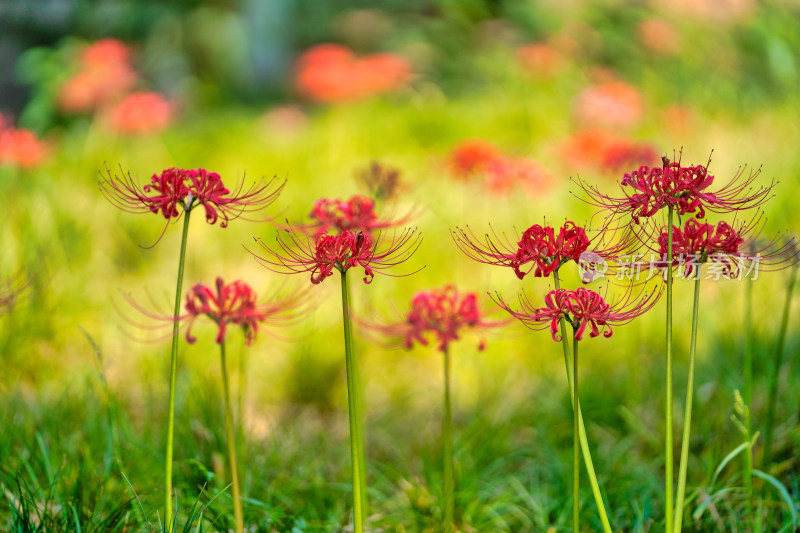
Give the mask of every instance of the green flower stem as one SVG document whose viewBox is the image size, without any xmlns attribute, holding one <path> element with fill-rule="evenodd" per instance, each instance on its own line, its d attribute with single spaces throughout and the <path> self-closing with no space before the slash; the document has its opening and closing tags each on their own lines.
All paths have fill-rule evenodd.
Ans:
<svg viewBox="0 0 800 533">
<path fill-rule="evenodd" d="M 363 423 L 362 416 L 364 406 L 363 399 L 361 375 L 358 369 L 358 361 L 356 356 L 354 355 L 351 361 L 354 378 L 354 394 L 356 402 L 358 415 L 356 419 L 359 457 L 359 463 L 361 467 L 359 471 L 359 480 L 361 497 L 362 513 L 364 516 L 368 516 L 368 501 L 366 485 L 366 466 Z M 347 285 L 348 298 L 348 302 L 351 302 L 350 293 L 350 285 Z"/>
<path fill-rule="evenodd" d="M 247 386 L 247 373 L 248 363 L 247 350 L 241 350 L 239 359 L 237 397 L 237 414 L 234 425 L 236 430 L 237 440 L 241 446 L 241 454 L 242 462 L 245 466 L 244 481 L 244 500 L 247 501 L 249 481 L 248 456 L 247 437 L 245 429 L 245 402 Z"/>
<path fill-rule="evenodd" d="M 170 365 L 169 390 L 169 399 L 165 472 L 165 532 L 170 533 L 175 527 L 172 506 L 172 478 L 174 435 L 175 405 L 175 396 L 177 372 L 177 363 L 179 320 L 182 297 L 182 286 L 184 275 L 186 250 L 190 216 L 190 210 L 185 210 L 184 215 L 184 221 L 179 259 L 175 303 Z"/>
<path fill-rule="evenodd" d="M 762 470 L 768 471 L 771 463 L 774 425 L 778 388 L 779 373 L 783 362 L 784 350 L 790 312 L 792 297 L 798 268 L 796 266 L 791 269 L 789 280 L 786 289 L 786 296 L 775 354 L 769 382 L 768 409 L 766 421 L 765 434 L 764 453 L 762 463 Z"/>
<path fill-rule="evenodd" d="M 666 344 L 666 390 L 665 423 L 665 533 L 673 533 L 673 433 L 672 429 L 673 413 L 672 352 L 673 300 L 673 279 L 671 266 L 673 259 L 673 229 L 674 208 L 668 206 L 668 236 L 666 266 L 667 281 Z"/>
<path fill-rule="evenodd" d="M 560 320 L 560 330 L 562 333 L 562 344 L 566 370 L 570 392 L 570 397 L 573 402 L 573 410 L 577 413 L 579 428 L 579 432 L 580 446 L 595 502 L 599 513 L 604 533 L 612 533 L 612 529 L 608 518 L 594 468 L 581 410 L 580 403 L 574 403 L 574 383 L 573 360 L 568 339 L 564 332 L 566 332 L 566 320 L 562 317 Z M 554 281 L 556 289 L 560 289 L 560 282 L 557 269 L 554 273 Z"/>
<path fill-rule="evenodd" d="M 754 326 L 752 316 L 752 279 L 746 281 L 746 302 L 745 306 L 746 336 L 746 348 L 744 356 L 744 391 L 743 400 L 745 405 L 744 414 L 744 423 L 748 445 L 744 455 L 744 483 L 747 496 L 747 515 L 751 517 L 751 531 L 759 532 L 754 511 L 754 497 L 752 476 L 753 466 L 751 413 L 753 380 Z"/>
<path fill-rule="evenodd" d="M 355 361 L 352 348 L 352 326 L 349 307 L 349 293 L 347 285 L 346 270 L 341 275 L 342 304 L 344 331 L 349 417 L 352 471 L 353 501 L 354 533 L 363 533 L 361 481 L 361 471 L 363 467 L 361 463 L 360 440 L 358 404 L 356 388 L 357 379 Z"/>
<path fill-rule="evenodd" d="M 232 494 L 234 509 L 235 533 L 243 533 L 244 529 L 241 497 L 238 473 L 238 464 L 236 454 L 236 444 L 233 420 L 233 413 L 230 398 L 230 392 L 229 379 L 227 370 L 225 344 L 223 342 L 220 346 L 225 415 L 225 422 L 231 474 L 232 484 Z"/>
<path fill-rule="evenodd" d="M 446 347 L 443 352 L 444 360 L 444 408 L 443 433 L 444 489 L 444 514 L 443 529 L 444 533 L 452 533 L 453 529 L 454 505 L 454 469 L 453 446 L 453 428 L 451 406 L 450 381 L 450 356 L 449 351 Z"/>
<path fill-rule="evenodd" d="M 689 365 L 683 435 L 682 440 L 675 514 L 675 532 L 680 533 L 682 525 L 683 509 L 688 462 L 689 443 L 690 439 L 693 396 L 693 389 L 696 349 L 698 319 L 699 315 L 699 299 L 701 278 L 698 270 L 695 283 L 689 361 Z"/>
<path fill-rule="evenodd" d="M 580 471 L 580 460 L 579 425 L 578 410 L 573 408 L 573 529 L 574 533 L 579 533 L 580 500 L 579 495 Z M 578 340 L 575 336 L 575 331 L 573 331 L 573 375 L 574 379 L 573 394 L 573 405 L 579 405 L 579 401 L 578 392 L 579 388 L 578 369 Z M 562 338 L 564 332 L 562 330 Z"/>
</svg>

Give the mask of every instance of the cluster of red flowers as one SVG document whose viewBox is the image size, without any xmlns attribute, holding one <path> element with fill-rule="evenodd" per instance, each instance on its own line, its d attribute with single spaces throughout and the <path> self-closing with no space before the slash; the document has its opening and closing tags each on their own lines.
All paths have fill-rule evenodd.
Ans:
<svg viewBox="0 0 800 533">
<path fill-rule="evenodd" d="M 686 269 L 686 277 L 691 276 L 700 265 L 710 259 L 718 260 L 726 263 L 726 272 L 731 273 L 730 262 L 726 256 L 731 257 L 738 254 L 740 245 L 745 241 L 738 232 L 726 222 L 722 221 L 715 225 L 707 223 L 701 223 L 694 219 L 687 220 L 683 229 L 678 226 L 673 226 L 672 230 L 673 238 L 673 266 L 677 266 L 683 263 Z M 664 227 L 658 239 L 659 252 L 663 258 L 667 256 L 668 240 L 668 233 Z"/>
<path fill-rule="evenodd" d="M 613 133 L 600 129 L 589 129 L 579 131 L 564 141 L 561 146 L 561 154 L 567 167 L 572 168 L 595 168 L 607 173 L 615 173 L 623 169 L 653 164 L 658 161 L 657 151 L 652 144 L 634 141 L 620 137 Z"/>
<path fill-rule="evenodd" d="M 541 192 L 548 187 L 551 180 L 550 174 L 544 166 L 536 160 L 525 158 L 510 158 L 505 156 L 492 144 L 483 140 L 470 140 L 462 143 L 453 149 L 449 157 L 448 167 L 455 176 L 462 179 L 483 178 L 488 189 L 497 193 L 505 193 L 518 185 L 532 192 Z"/>
<path fill-rule="evenodd" d="M 590 330 L 590 337 L 600 336 L 601 331 L 606 338 L 613 334 L 612 326 L 625 324 L 651 309 L 659 299 L 660 293 L 653 291 L 648 294 L 640 293 L 634 296 L 630 290 L 618 301 L 613 304 L 608 304 L 601 295 L 592 290 L 581 287 L 575 290 L 558 289 L 550 291 L 545 297 L 545 307 L 538 307 L 531 302 L 524 293 L 519 297 L 522 311 L 514 311 L 498 296 L 496 302 L 513 316 L 532 329 L 543 329 L 549 327 L 553 340 L 557 342 L 561 340 L 559 333 L 559 325 L 562 317 L 574 327 L 574 338 L 581 341 L 588 326 Z"/>
<path fill-rule="evenodd" d="M 459 339 L 459 330 L 493 326 L 496 324 L 484 320 L 475 293 L 460 293 L 453 284 L 441 288 L 422 291 L 415 294 L 411 302 L 411 306 L 405 322 L 388 327 L 388 332 L 402 336 L 404 346 L 409 350 L 416 343 L 428 346 L 428 335 L 433 335 L 438 342 L 437 349 L 447 351 L 449 343 Z M 479 350 L 485 349 L 485 342 L 481 340 Z"/>
<path fill-rule="evenodd" d="M 251 344 L 257 337 L 260 323 L 267 321 L 284 320 L 290 318 L 293 311 L 297 310 L 300 299 L 295 297 L 259 305 L 256 293 L 247 283 L 237 280 L 226 285 L 222 278 L 217 277 L 214 289 L 199 283 L 193 286 L 186 296 L 185 308 L 187 313 L 179 319 L 187 319 L 186 341 L 193 344 L 197 339 L 191 334 L 191 329 L 197 317 L 206 316 L 218 325 L 218 331 L 215 342 L 222 345 L 226 337 L 228 324 L 242 327 L 247 345 Z"/>
<path fill-rule="evenodd" d="M 409 310 L 403 320 L 387 324 L 365 323 L 369 329 L 377 331 L 391 340 L 391 345 L 396 343 L 409 350 L 416 344 L 428 346 L 431 338 L 436 341 L 438 350 L 443 352 L 447 351 L 450 343 L 459 339 L 463 331 L 494 327 L 505 323 L 501 321 L 488 321 L 484 319 L 485 312 L 479 308 L 477 294 L 460 292 L 454 285 L 448 284 L 443 287 L 417 292 L 412 298 Z M 486 342 L 482 338 L 477 346 L 479 350 L 485 349 Z"/>
<path fill-rule="evenodd" d="M 367 55 L 359 58 L 349 49 L 341 45 L 329 44 L 322 44 L 309 49 L 297 61 L 295 85 L 301 95 L 313 101 L 331 103 L 356 100 L 382 93 L 393 91 L 402 86 L 410 79 L 412 70 L 407 60 L 398 55 L 386 53 Z"/>
<path fill-rule="evenodd" d="M 18 166 L 24 168 L 32 168 L 37 166 L 42 162 L 46 155 L 47 151 L 45 144 L 40 140 L 36 136 L 32 131 L 21 128 L 16 128 L 9 124 L 4 117 L 0 114 L 0 165 L 7 165 Z"/>
<path fill-rule="evenodd" d="M 83 48 L 78 59 L 77 72 L 62 85 L 57 96 L 57 106 L 65 113 L 76 114 L 100 111 L 107 115 L 109 125 L 117 131 L 124 133 L 145 133 L 164 130 L 171 122 L 174 115 L 174 105 L 161 94 L 148 91 L 130 92 L 139 81 L 139 77 L 131 64 L 131 50 L 123 43 L 114 39 L 102 39 Z"/>
<path fill-rule="evenodd" d="M 587 252 L 592 244 L 584 228 L 570 221 L 566 221 L 557 231 L 552 226 L 533 225 L 524 231 L 519 241 L 515 243 L 505 236 L 494 233 L 491 237 L 487 234 L 483 239 L 479 239 L 471 231 L 458 228 L 451 232 L 455 243 L 467 256 L 476 261 L 493 265 L 511 267 L 518 278 L 522 279 L 533 271 L 535 277 L 547 277 L 571 260 L 580 264 L 582 255 Z M 634 238 L 631 236 L 607 247 L 596 242 L 591 251 L 597 259 L 611 260 L 631 247 Z M 530 263 L 526 271 L 521 268 Z"/>
<path fill-rule="evenodd" d="M 138 80 L 138 76 L 132 66 L 130 49 L 123 43 L 114 39 L 102 39 L 85 47 L 81 52 L 79 57 L 78 72 L 66 81 L 59 90 L 57 101 L 60 110 L 69 113 L 80 113 L 89 112 L 117 101 L 133 87 Z"/>
<path fill-rule="evenodd" d="M 355 195 L 347 200 L 338 199 L 322 198 L 314 202 L 312 209 L 309 215 L 313 222 L 303 227 L 317 235 L 334 230 L 339 232 L 348 231 L 361 231 L 368 233 L 394 226 L 400 222 L 385 220 L 380 220 L 375 212 L 375 202 L 370 198 L 360 195 Z"/>
<path fill-rule="evenodd" d="M 160 213 L 169 221 L 180 216 L 179 205 L 186 213 L 198 205 L 204 206 L 207 223 L 214 224 L 222 217 L 220 225 L 225 228 L 230 220 L 240 217 L 244 214 L 262 209 L 274 201 L 282 190 L 284 183 L 275 185 L 275 181 L 257 183 L 244 191 L 244 180 L 233 194 L 225 185 L 219 174 L 202 169 L 191 169 L 169 168 L 152 176 L 149 184 L 140 187 L 129 174 L 113 175 L 109 170 L 100 182 L 100 188 L 111 203 L 123 210 L 136 213 L 145 212 Z"/>
<path fill-rule="evenodd" d="M 627 196 L 621 197 L 614 197 L 603 194 L 595 187 L 578 180 L 575 181 L 589 197 L 587 202 L 606 211 L 615 217 L 630 218 L 638 225 L 640 217 L 651 218 L 663 207 L 673 208 L 679 216 L 689 213 L 696 214 L 696 218 L 703 218 L 707 210 L 719 213 L 725 213 L 758 207 L 768 200 L 772 185 L 753 190 L 753 184 L 759 174 L 760 169 L 745 176 L 742 168 L 729 183 L 715 191 L 706 190 L 714 183 L 714 176 L 710 175 L 706 165 L 682 166 L 680 162 L 663 158 L 663 166 L 653 167 L 642 166 L 635 170 L 625 174 L 620 186 Z"/>
<path fill-rule="evenodd" d="M 371 283 L 376 270 L 380 271 L 404 262 L 414 253 L 422 240 L 413 228 L 387 239 L 382 235 L 375 239 L 363 231 L 357 233 L 347 230 L 339 234 L 317 233 L 313 243 L 305 233 L 298 234 L 295 230 L 286 230 L 289 236 L 288 240 L 283 240 L 278 232 L 277 243 L 282 252 L 274 251 L 259 239 L 254 239 L 266 253 L 265 257 L 252 254 L 265 267 L 278 273 L 310 273 L 312 284 L 319 284 L 332 274 L 335 268 L 343 274 L 351 268 L 359 266 L 364 268 L 365 275 L 363 279 L 366 284 Z"/>
</svg>

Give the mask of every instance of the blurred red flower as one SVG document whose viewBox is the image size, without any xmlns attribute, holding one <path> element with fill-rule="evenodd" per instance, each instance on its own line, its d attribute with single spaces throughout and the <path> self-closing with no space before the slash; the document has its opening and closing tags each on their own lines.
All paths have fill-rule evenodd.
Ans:
<svg viewBox="0 0 800 533">
<path fill-rule="evenodd" d="M 460 293 L 454 285 L 449 284 L 441 288 L 419 291 L 413 297 L 405 321 L 384 325 L 369 324 L 370 327 L 389 337 L 400 339 L 405 348 L 409 349 L 416 343 L 427 346 L 431 337 L 436 340 L 438 350 L 445 352 L 450 343 L 460 338 L 460 332 L 493 327 L 505 324 L 504 321 L 488 321 L 484 319 L 484 312 L 479 307 L 476 293 Z M 485 341 L 481 340 L 478 345 L 480 350 L 485 349 Z"/>
<path fill-rule="evenodd" d="M 130 93 L 110 110 L 110 124 L 117 131 L 128 134 L 157 132 L 165 130 L 170 124 L 174 115 L 174 105 L 159 93 L 147 91 Z"/>
<path fill-rule="evenodd" d="M 130 90 L 138 80 L 138 76 L 130 64 L 130 49 L 123 43 L 114 39 L 103 39 L 87 46 L 82 50 L 77 72 L 62 85 L 57 96 L 57 106 L 63 111 L 69 113 L 79 113 L 88 112 L 117 100 Z"/>
<path fill-rule="evenodd" d="M 653 18 L 644 21 L 640 23 L 637 29 L 639 39 L 642 44 L 651 51 L 663 55 L 671 55 L 677 53 L 680 49 L 682 44 L 680 34 L 675 27 L 663 20 Z"/>
<path fill-rule="evenodd" d="M 411 66 L 406 59 L 398 55 L 385 53 L 365 56 L 358 58 L 354 53 L 344 46 L 332 44 L 321 44 L 310 49 L 298 58 L 296 68 L 295 85 L 299 93 L 310 100 L 329 103 L 356 100 L 397 89 L 408 81 L 412 72 Z"/>
<path fill-rule="evenodd" d="M 612 81 L 584 89 L 577 97 L 574 104 L 574 114 L 580 124 L 591 127 L 600 127 L 625 128 L 637 124 L 642 118 L 644 106 L 643 99 L 638 89 L 624 82 L 618 81 Z"/>
<path fill-rule="evenodd" d="M 543 43 L 531 43 L 517 48 L 516 53 L 516 59 L 519 64 L 524 70 L 533 75 L 540 78 L 548 78 L 554 76 L 564 66 L 565 62 L 564 58 L 561 53 L 551 46 Z"/>
<path fill-rule="evenodd" d="M 531 192 L 540 193 L 549 187 L 552 178 L 546 167 L 537 160 L 526 158 L 503 158 L 495 161 L 491 166 L 485 183 L 491 192 L 498 193 L 507 193 L 518 185 Z"/>
<path fill-rule="evenodd" d="M 32 131 L 20 128 L 15 128 L 7 118 L 0 114 L 0 165 L 18 166 L 24 168 L 30 168 L 38 166 L 44 159 L 48 152 L 46 144 L 36 137 Z"/>
<path fill-rule="evenodd" d="M 272 323 L 287 321 L 297 314 L 301 298 L 291 297 L 281 300 L 259 305 L 256 293 L 247 283 L 238 280 L 226 285 L 221 277 L 217 277 L 214 289 L 202 284 L 195 284 L 187 294 L 185 308 L 187 313 L 179 319 L 187 319 L 186 341 L 193 344 L 197 339 L 191 335 L 191 329 L 196 319 L 205 315 L 218 325 L 218 332 L 215 340 L 216 344 L 222 344 L 226 338 L 228 324 L 241 326 L 244 332 L 246 345 L 250 345 L 257 337 L 259 324 L 268 320 Z"/>
<path fill-rule="evenodd" d="M 541 193 L 550 183 L 551 177 L 546 167 L 538 161 L 527 158 L 512 158 L 504 156 L 497 147 L 485 140 L 476 139 L 463 142 L 452 150 L 447 163 L 453 175 L 460 179 L 483 178 L 486 186 L 493 193 L 506 193 L 518 185 L 531 192 Z"/>
<path fill-rule="evenodd" d="M 475 139 L 462 142 L 452 150 L 449 159 L 449 166 L 454 175 L 459 178 L 465 179 L 473 177 L 490 171 L 491 167 L 503 159 L 501 152 L 492 144 L 487 141 L 479 139 Z"/>
<path fill-rule="evenodd" d="M 565 165 L 570 168 L 597 169 L 609 174 L 640 165 L 652 165 L 658 161 L 658 154 L 655 147 L 651 144 L 621 138 L 608 131 L 600 129 L 589 129 L 579 131 L 566 139 L 561 145 L 561 152 Z"/>
</svg>

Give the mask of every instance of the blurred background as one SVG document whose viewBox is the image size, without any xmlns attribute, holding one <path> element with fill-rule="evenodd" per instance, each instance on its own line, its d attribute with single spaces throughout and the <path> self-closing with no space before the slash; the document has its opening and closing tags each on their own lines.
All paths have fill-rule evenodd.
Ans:
<svg viewBox="0 0 800 533">
<path fill-rule="evenodd" d="M 274 176 L 288 183 L 268 216 L 305 223 L 315 199 L 372 195 L 384 216 L 410 214 L 425 239 L 417 255 L 393 271 L 409 277 L 376 277 L 374 284 L 352 286 L 356 314 L 399 322 L 414 292 L 450 283 L 479 294 L 491 318 L 503 318 L 486 295 L 497 290 L 510 301 L 522 289 L 539 298 L 551 287 L 549 279 L 517 279 L 511 270 L 474 263 L 456 249 L 449 232 L 455 226 L 515 235 L 534 223 L 590 222 L 593 213 L 571 179 L 580 178 L 613 195 L 624 172 L 681 152 L 684 163 L 707 164 L 719 185 L 761 167 L 757 185 L 779 182 L 765 208 L 767 237 L 797 228 L 800 108 L 800 5 L 782 0 L 561 1 L 419 0 L 393 1 L 236 0 L 155 2 L 140 0 L 2 0 L 0 6 L 0 193 L 5 201 L 0 236 L 0 351 L 2 355 L 0 460 L 6 497 L 0 524 L 11 524 L 26 493 L 47 520 L 69 531 L 73 511 L 86 530 L 133 529 L 146 519 L 133 500 L 133 488 L 153 517 L 160 501 L 170 326 L 146 332 L 129 298 L 158 313 L 171 313 L 180 229 L 172 224 L 155 247 L 165 221 L 160 215 L 122 213 L 101 196 L 100 175 L 129 173 L 137 184 L 171 166 L 218 171 L 228 186 Z M 274 243 L 276 225 L 236 220 L 224 229 L 195 216 L 190 227 L 185 285 L 243 278 L 264 296 L 307 289 L 316 311 L 288 329 L 267 332 L 249 349 L 238 334 L 229 337 L 243 401 L 249 518 L 262 531 L 337 531 L 347 520 L 349 466 L 341 318 L 336 278 L 309 289 L 307 275 L 283 276 L 264 270 L 247 252 L 255 236 Z M 571 414 L 560 346 L 547 335 L 513 325 L 467 336 L 454 347 L 458 521 L 463 531 L 541 531 L 566 525 Z M 662 304 L 633 324 L 582 345 L 581 393 L 597 466 L 619 529 L 646 532 L 660 521 L 664 313 Z M 358 347 L 365 387 L 372 526 L 387 531 L 435 531 L 440 511 L 441 355 L 432 349 L 390 350 L 362 335 Z M 690 482 L 695 499 L 690 512 L 709 494 L 714 470 L 740 437 L 731 420 L 745 342 L 745 281 L 704 282 Z M 181 343 L 176 468 L 180 512 L 226 486 L 218 357 L 213 324 L 197 323 L 198 344 Z M 767 382 L 790 270 L 762 274 L 752 285 L 757 378 L 752 409 L 756 427 L 765 419 Z M 791 321 L 780 385 L 774 474 L 798 500 L 797 338 Z M 676 411 L 682 412 L 691 311 L 691 283 L 676 284 Z M 686 525 L 696 531 L 723 530 L 743 507 L 735 494 Z M 210 528 L 230 520 L 224 498 L 208 510 Z M 778 525 L 789 511 L 775 495 L 771 515 Z M 742 483 L 737 465 L 722 475 L 728 484 Z M 594 520 L 591 496 L 586 492 L 586 523 Z"/>
</svg>

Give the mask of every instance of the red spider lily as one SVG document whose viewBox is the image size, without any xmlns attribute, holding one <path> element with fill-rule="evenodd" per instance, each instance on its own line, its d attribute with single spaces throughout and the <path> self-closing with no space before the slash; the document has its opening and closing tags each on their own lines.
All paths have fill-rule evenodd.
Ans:
<svg viewBox="0 0 800 533">
<path fill-rule="evenodd" d="M 533 225 L 524 231 L 519 241 L 515 245 L 505 236 L 493 232 L 493 236 L 485 235 L 483 240 L 479 239 L 467 227 L 467 231 L 457 228 L 451 232 L 456 245 L 471 259 L 487 264 L 511 267 L 518 278 L 522 279 L 533 271 L 534 277 L 547 277 L 567 262 L 572 261 L 579 263 L 581 254 L 588 250 L 592 244 L 584 228 L 577 226 L 574 222 L 568 221 L 558 229 L 558 234 L 552 226 Z M 608 248 L 597 246 L 590 250 L 606 262 L 614 259 L 630 246 L 632 239 L 626 239 Z M 523 270 L 524 265 L 530 265 Z"/>
<path fill-rule="evenodd" d="M 158 321 L 172 323 L 179 322 L 181 328 L 187 327 L 185 337 L 188 343 L 193 344 L 197 339 L 192 333 L 193 322 L 205 315 L 218 325 L 218 331 L 214 341 L 222 345 L 227 335 L 229 325 L 242 326 L 247 346 L 256 340 L 260 324 L 267 324 L 275 326 L 286 325 L 307 312 L 308 308 L 308 300 L 304 291 L 294 292 L 291 296 L 280 298 L 274 297 L 265 303 L 258 303 L 257 294 L 249 284 L 239 280 L 227 284 L 218 276 L 213 287 L 199 283 L 193 286 L 186 294 L 185 313 L 176 317 L 169 314 L 149 311 L 128 296 L 129 303 L 138 311 L 148 317 Z M 130 321 L 136 327 L 147 330 L 159 330 L 162 325 L 141 324 Z"/>
<path fill-rule="evenodd" d="M 479 308 L 476 293 L 460 293 L 453 284 L 449 284 L 444 287 L 417 292 L 412 299 L 410 309 L 404 322 L 380 326 L 371 325 L 386 335 L 401 339 L 404 347 L 409 350 L 415 343 L 427 346 L 431 336 L 438 342 L 437 349 L 444 352 L 448 349 L 449 343 L 459 339 L 459 332 L 469 329 L 487 328 L 502 325 L 504 321 L 488 321 L 483 318 L 484 312 Z M 485 341 L 481 340 L 479 344 L 479 350 L 485 349 Z"/>
<path fill-rule="evenodd" d="M 363 268 L 365 273 L 364 282 L 370 284 L 376 270 L 380 271 L 404 262 L 415 253 L 421 242 L 421 236 L 413 229 L 403 231 L 399 236 L 395 233 L 387 242 L 385 234 L 380 234 L 375 240 L 367 233 L 360 231 L 356 234 L 351 231 L 345 231 L 338 235 L 320 234 L 312 241 L 307 235 L 290 230 L 284 230 L 288 235 L 288 239 L 281 238 L 282 232 L 278 233 L 276 240 L 280 251 L 274 251 L 260 239 L 254 239 L 266 253 L 265 257 L 253 254 L 257 261 L 270 270 L 281 273 L 310 273 L 312 284 L 318 284 L 331 275 L 334 268 L 343 274 L 351 268 L 359 266 Z"/>
<path fill-rule="evenodd" d="M 257 183 L 245 190 L 243 180 L 234 194 L 223 183 L 219 174 L 202 169 L 190 169 L 170 168 L 152 176 L 149 184 L 141 186 L 134 182 L 130 174 L 112 175 L 109 170 L 100 182 L 100 188 L 108 200 L 118 208 L 132 213 L 159 212 L 169 221 L 180 217 L 181 212 L 178 207 L 187 212 L 199 205 L 204 206 L 207 223 L 214 224 L 221 218 L 220 227 L 227 227 L 228 222 L 245 214 L 259 210 L 272 203 L 279 195 L 285 183 L 274 185 L 275 180 Z"/>
<path fill-rule="evenodd" d="M 699 222 L 695 219 L 688 219 L 683 230 L 677 226 L 673 226 L 673 266 L 685 265 L 685 274 L 688 278 L 696 269 L 699 275 L 699 266 L 710 258 L 720 258 L 725 267 L 725 273 L 732 273 L 732 265 L 725 255 L 737 255 L 740 247 L 744 240 L 730 225 L 723 221 L 716 225 Z M 668 236 L 668 231 L 664 227 L 658 239 L 659 253 L 661 257 L 667 258 Z"/>
<path fill-rule="evenodd" d="M 597 188 L 579 180 L 575 180 L 579 187 L 589 196 L 588 203 L 608 211 L 615 216 L 630 216 L 637 225 L 640 217 L 651 218 L 661 209 L 666 206 L 673 208 L 679 216 L 689 213 L 696 214 L 697 219 L 703 218 L 707 210 L 718 213 L 725 213 L 758 207 L 769 199 L 769 195 L 774 183 L 754 190 L 752 185 L 760 173 L 760 168 L 745 177 L 745 168 L 740 169 L 730 182 L 715 192 L 706 190 L 713 184 L 715 177 L 708 173 L 707 165 L 682 166 L 680 161 L 672 162 L 663 156 L 661 167 L 652 167 L 642 166 L 638 169 L 624 175 L 620 186 L 627 196 L 621 197 L 612 197 L 601 193 Z"/>
<path fill-rule="evenodd" d="M 410 219 L 410 215 L 395 220 L 389 219 L 381 220 L 375 211 L 375 202 L 370 198 L 360 195 L 354 195 L 348 200 L 321 198 L 314 203 L 309 216 L 313 221 L 312 223 L 294 227 L 312 233 L 316 236 L 334 230 L 338 232 L 348 231 L 353 232 L 361 231 L 368 234 L 373 234 L 377 231 L 403 224 Z"/>
<path fill-rule="evenodd" d="M 537 307 L 528 298 L 524 292 L 520 294 L 519 299 L 522 311 L 515 311 L 497 294 L 495 302 L 529 328 L 539 330 L 549 327 L 553 340 L 557 342 L 561 341 L 559 334 L 560 321 L 562 317 L 573 326 L 575 339 L 582 340 L 587 328 L 590 328 L 590 337 L 596 337 L 603 333 L 604 337 L 611 337 L 613 333 L 612 326 L 623 325 L 650 310 L 657 302 L 661 293 L 654 290 L 649 293 L 642 292 L 635 296 L 630 289 L 615 303 L 609 305 L 600 294 L 590 289 L 580 288 L 575 290 L 559 289 L 550 291 L 545 297 L 545 307 Z"/>
<path fill-rule="evenodd" d="M 745 262 L 749 262 L 751 269 L 757 268 L 763 271 L 779 270 L 793 265 L 800 261 L 800 251 L 796 247 L 796 240 L 781 235 L 770 241 L 765 241 L 758 236 L 762 218 L 759 214 L 747 223 L 731 225 L 722 220 L 716 224 L 702 223 L 694 219 L 687 220 L 683 228 L 673 225 L 673 267 L 684 265 L 684 276 L 689 277 L 695 274 L 699 276 L 701 265 L 709 261 L 723 266 L 716 271 L 723 277 L 733 278 L 741 275 Z M 665 269 L 668 239 L 667 230 L 664 226 L 658 238 L 656 250 L 661 260 L 657 262 L 651 262 L 650 267 Z"/>
<path fill-rule="evenodd" d="M 248 346 L 256 339 L 260 324 L 268 320 L 272 323 L 286 321 L 297 313 L 301 299 L 296 296 L 260 305 L 256 293 L 247 283 L 238 280 L 226 285 L 221 277 L 216 277 L 215 290 L 210 287 L 199 283 L 193 286 L 187 294 L 185 308 L 187 312 L 182 318 L 187 318 L 186 340 L 191 344 L 197 340 L 191 334 L 191 328 L 198 317 L 207 316 L 218 325 L 218 332 L 215 340 L 216 344 L 222 344 L 226 336 L 228 324 L 241 326 L 245 335 L 245 341 Z"/>
</svg>

